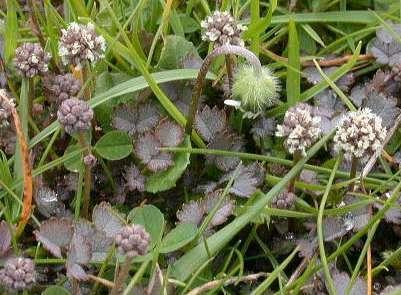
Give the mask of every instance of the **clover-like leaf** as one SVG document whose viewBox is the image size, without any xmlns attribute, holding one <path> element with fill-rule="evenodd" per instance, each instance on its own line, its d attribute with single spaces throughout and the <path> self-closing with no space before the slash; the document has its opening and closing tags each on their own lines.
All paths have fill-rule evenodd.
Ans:
<svg viewBox="0 0 401 295">
<path fill-rule="evenodd" d="M 350 211 L 343 219 L 345 222 L 350 224 L 350 226 L 353 225 L 353 231 L 356 232 L 360 231 L 363 228 L 367 225 L 371 217 L 369 211 L 369 209 L 367 205 L 365 205 L 358 208 L 356 208 Z M 346 195 L 343 201 L 347 205 L 351 205 L 358 202 L 362 200 L 362 199 L 354 196 L 348 195 Z"/>
<path fill-rule="evenodd" d="M 167 147 L 175 147 L 182 143 L 182 142 L 184 138 L 184 131 L 182 127 L 175 123 L 169 120 L 164 120 L 160 122 L 160 123 L 156 128 L 155 132 L 155 136 L 161 144 L 162 146 Z"/>
<path fill-rule="evenodd" d="M 220 132 L 215 135 L 212 141 L 208 145 L 208 149 L 214 149 L 234 151 L 241 151 L 243 147 L 243 142 L 241 137 L 237 135 L 226 132 Z M 217 168 L 223 171 L 229 171 L 235 168 L 239 164 L 240 160 L 238 157 L 227 157 L 211 155 L 206 155 L 207 164 L 215 164 Z"/>
<path fill-rule="evenodd" d="M 143 133 L 148 131 L 154 128 L 158 123 L 161 117 L 160 113 L 156 105 L 149 102 L 143 104 L 139 104 L 136 111 L 138 112 L 137 116 L 136 131 L 139 133 Z"/>
<path fill-rule="evenodd" d="M 137 125 L 136 119 L 137 115 L 136 110 L 132 106 L 122 105 L 117 108 L 114 112 L 113 119 L 112 123 L 113 127 L 119 130 L 127 132 L 130 136 L 134 135 L 136 131 L 136 123 Z"/>
<path fill-rule="evenodd" d="M 217 226 L 222 224 L 233 214 L 235 207 L 235 203 L 230 198 L 226 196 L 212 218 L 209 227 Z M 223 191 L 219 190 L 209 194 L 202 200 L 201 205 L 203 206 L 205 214 L 209 214 L 217 205 L 221 197 L 222 192 Z"/>
<path fill-rule="evenodd" d="M 397 106 L 397 100 L 392 97 L 387 97 L 383 94 L 375 91 L 370 91 L 367 96 L 363 103 L 363 107 L 369 108 L 374 113 L 382 118 L 382 122 L 385 127 L 390 128 L 401 111 Z"/>
<path fill-rule="evenodd" d="M 9 226 L 6 221 L 1 221 L 0 226 L 0 257 L 4 257 L 8 255 L 11 249 L 11 243 L 12 237 Z"/>
<path fill-rule="evenodd" d="M 183 114 L 187 114 L 189 112 L 190 108 L 192 93 L 192 85 L 187 81 L 170 81 L 172 82 L 161 83 L 160 86 L 169 98 Z M 199 101 L 202 102 L 202 96 Z"/>
<path fill-rule="evenodd" d="M 325 241 L 332 241 L 345 235 L 348 231 L 344 224 L 343 219 L 338 217 L 326 217 L 323 222 L 323 226 L 324 238 Z"/>
<path fill-rule="evenodd" d="M 141 192 L 145 191 L 145 177 L 144 177 L 136 166 L 132 164 L 131 166 L 125 167 L 123 175 L 125 182 L 125 186 L 128 190 L 132 192 L 137 190 Z"/>
<path fill-rule="evenodd" d="M 131 136 L 144 133 L 154 128 L 157 124 L 161 117 L 160 113 L 155 105 L 149 102 L 145 103 L 138 104 L 134 106 L 128 105 L 122 105 L 115 109 L 112 123 L 113 127 L 119 130 L 127 132 Z"/>
<path fill-rule="evenodd" d="M 107 254 L 114 241 L 114 238 L 108 237 L 104 231 L 97 230 L 95 234 L 92 238 L 93 240 L 92 249 L 92 255 L 91 260 L 94 261 L 103 261 L 107 258 Z"/>
<path fill-rule="evenodd" d="M 234 179 L 234 181 L 230 189 L 230 193 L 231 193 L 240 197 L 250 197 L 257 189 L 257 187 L 263 184 L 265 174 L 265 170 L 263 166 L 257 162 L 244 166 L 241 162 L 240 165 L 238 175 Z M 220 183 L 225 182 L 231 179 L 234 175 L 234 170 L 233 172 L 228 173 L 221 178 Z"/>
<path fill-rule="evenodd" d="M 335 272 L 332 276 L 333 281 L 338 295 L 345 295 L 347 287 L 350 282 L 350 278 L 348 274 L 344 272 Z M 363 295 L 367 294 L 367 286 L 366 282 L 363 278 L 359 277 L 358 277 L 352 287 L 349 293 L 348 294 L 353 295 Z"/>
<path fill-rule="evenodd" d="M 203 205 L 199 202 L 191 200 L 187 203 L 183 204 L 181 209 L 177 212 L 177 218 L 180 224 L 181 223 L 189 223 L 197 225 L 200 225 L 201 222 L 205 213 Z"/>
<path fill-rule="evenodd" d="M 227 127 L 227 119 L 226 114 L 224 110 L 220 110 L 216 105 L 212 109 L 206 104 L 201 111 L 197 113 L 195 117 L 194 126 L 196 130 L 202 137 L 202 138 L 208 142 L 212 141 L 216 134 L 224 131 Z"/>
<path fill-rule="evenodd" d="M 276 126 L 277 124 L 275 119 L 273 118 L 267 118 L 263 116 L 260 116 L 254 121 L 251 129 L 250 132 L 256 140 L 257 140 L 270 136 L 274 135 L 274 134 L 276 130 Z"/>
<path fill-rule="evenodd" d="M 135 143 L 135 155 L 146 164 L 150 162 L 154 156 L 159 154 L 160 153 L 158 149 L 161 148 L 161 144 L 157 139 L 152 133 L 146 133 L 146 134 L 138 139 Z"/>
<path fill-rule="evenodd" d="M 296 242 L 296 244 L 299 248 L 300 249 L 299 256 L 305 258 L 312 258 L 318 246 L 317 239 L 315 238 L 311 238 L 309 237 L 302 239 L 298 239 Z"/>
<path fill-rule="evenodd" d="M 67 277 L 76 279 L 80 281 L 84 281 L 88 279 L 88 277 L 85 271 L 81 265 L 87 264 L 90 260 L 92 256 L 92 246 L 90 241 L 85 236 L 79 235 L 74 234 L 70 244 L 67 256 L 66 266 L 67 270 Z"/>
<path fill-rule="evenodd" d="M 391 66 L 398 63 L 401 59 L 401 45 L 397 39 L 388 31 L 388 29 L 384 27 L 376 31 L 376 38 L 373 39 L 368 49 L 369 52 L 375 57 L 377 62 L 381 64 L 387 64 Z M 389 24 L 395 33 L 401 38 L 401 25 L 397 24 Z"/>
<path fill-rule="evenodd" d="M 37 208 L 42 215 L 48 218 L 52 216 L 63 216 L 65 213 L 65 207 L 64 203 L 59 200 L 57 195 L 55 191 L 45 186 L 41 186 L 36 190 L 35 197 L 35 201 Z"/>
<path fill-rule="evenodd" d="M 120 230 L 124 225 L 124 223 L 120 216 L 118 216 L 117 212 L 113 210 L 110 204 L 106 202 L 102 202 L 94 207 L 92 215 L 92 220 L 97 230 L 104 231 L 107 237 L 113 238 Z"/>
<path fill-rule="evenodd" d="M 401 207 L 400 209 L 401 203 L 401 199 L 398 199 L 396 203 L 385 212 L 384 218 L 386 222 L 395 224 L 400 225 L 401 223 Z M 374 205 L 375 208 L 379 210 L 383 208 L 383 207 L 382 203 L 375 202 Z"/>
<path fill-rule="evenodd" d="M 311 66 L 304 69 L 303 73 L 309 83 L 315 85 L 324 80 L 317 68 L 313 66 Z M 344 91 L 348 90 L 350 86 L 354 83 L 355 79 L 354 74 L 350 72 L 341 77 L 335 82 L 338 87 L 342 90 Z M 336 71 L 339 68 L 335 66 L 331 66 L 333 67 L 325 67 L 322 69 L 325 74 L 329 75 Z"/>
<path fill-rule="evenodd" d="M 34 231 L 37 241 L 41 242 L 44 248 L 46 249 L 55 256 L 59 258 L 63 258 L 62 257 L 61 249 L 66 247 L 70 244 L 73 234 L 73 228 L 71 219 L 63 218 L 51 218 L 41 223 L 40 229 Z"/>
</svg>

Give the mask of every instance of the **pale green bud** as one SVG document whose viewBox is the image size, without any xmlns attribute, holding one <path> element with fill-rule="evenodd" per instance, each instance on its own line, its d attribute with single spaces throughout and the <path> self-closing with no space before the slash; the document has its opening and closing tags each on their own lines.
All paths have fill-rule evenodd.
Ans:
<svg viewBox="0 0 401 295">
<path fill-rule="evenodd" d="M 234 76 L 234 81 L 232 89 L 232 97 L 240 102 L 240 109 L 246 113 L 248 113 L 247 117 L 255 117 L 267 108 L 277 105 L 280 88 L 278 79 L 273 74 L 270 69 L 266 67 L 256 68 L 251 65 L 241 65 Z"/>
</svg>

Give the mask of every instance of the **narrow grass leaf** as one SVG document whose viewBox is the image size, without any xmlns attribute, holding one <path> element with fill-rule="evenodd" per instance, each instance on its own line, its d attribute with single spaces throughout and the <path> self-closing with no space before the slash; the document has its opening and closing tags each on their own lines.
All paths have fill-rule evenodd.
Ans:
<svg viewBox="0 0 401 295">
<path fill-rule="evenodd" d="M 288 50 L 288 62 L 289 66 L 287 69 L 287 79 L 286 83 L 287 101 L 289 106 L 295 105 L 299 101 L 300 97 L 300 79 L 301 81 L 300 72 L 300 50 L 297 29 L 294 21 L 291 19 L 288 26 L 289 33 L 287 46 Z"/>
</svg>

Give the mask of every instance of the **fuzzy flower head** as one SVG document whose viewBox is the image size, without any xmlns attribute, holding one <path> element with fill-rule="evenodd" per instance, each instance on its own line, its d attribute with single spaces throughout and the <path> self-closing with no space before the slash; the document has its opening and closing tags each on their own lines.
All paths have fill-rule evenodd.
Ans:
<svg viewBox="0 0 401 295">
<path fill-rule="evenodd" d="M 227 44 L 240 46 L 244 46 L 244 42 L 241 38 L 241 33 L 246 30 L 246 26 L 237 23 L 227 10 L 222 12 L 218 11 L 214 11 L 213 15 L 209 16 L 201 22 L 201 26 L 203 30 L 202 35 L 202 40 L 211 42 L 215 42 L 217 46 L 219 46 Z"/>
<path fill-rule="evenodd" d="M 51 56 L 48 52 L 44 51 L 39 43 L 25 43 L 16 49 L 15 53 L 14 64 L 16 68 L 20 75 L 27 78 L 31 78 L 38 75 L 42 75 L 48 72 L 48 64 L 50 60 Z"/>
<path fill-rule="evenodd" d="M 4 268 L 0 270 L 0 284 L 10 291 L 16 291 L 26 289 L 30 287 L 35 281 L 35 267 L 33 262 L 31 259 L 20 257 L 11 258 L 6 261 Z"/>
<path fill-rule="evenodd" d="M 320 117 L 312 115 L 312 107 L 304 103 L 299 103 L 299 104 L 288 109 L 284 117 L 283 125 L 277 125 L 276 136 L 285 138 L 285 145 L 289 153 L 293 154 L 296 153 L 306 154 L 306 149 L 316 142 L 322 131 L 320 127 Z"/>
<path fill-rule="evenodd" d="M 371 112 L 370 108 L 366 108 L 354 112 L 350 112 L 342 118 L 338 124 L 336 133 L 334 137 L 334 149 L 336 152 L 343 151 L 346 159 L 350 160 L 354 157 L 364 162 L 368 160 L 370 156 L 382 149 L 384 139 L 385 139 L 387 131 L 383 126 L 381 117 Z"/>
<path fill-rule="evenodd" d="M 106 43 L 104 38 L 96 34 L 94 25 L 90 23 L 86 25 L 80 24 L 73 22 L 67 28 L 62 30 L 62 35 L 59 42 L 59 54 L 62 60 L 65 65 L 70 64 L 77 66 L 85 61 L 89 61 L 93 63 L 104 57 L 104 53 L 106 48 Z"/>
<path fill-rule="evenodd" d="M 257 71 L 250 65 L 243 65 L 236 72 L 232 89 L 232 94 L 234 99 L 238 100 L 238 105 L 240 109 L 244 111 L 244 113 L 249 113 L 256 116 L 262 112 L 267 108 L 277 104 L 280 88 L 278 80 L 272 73 L 270 69 L 266 67 L 262 67 L 261 71 Z M 232 100 L 228 100 L 229 103 Z"/>
<path fill-rule="evenodd" d="M 64 101 L 59 108 L 57 114 L 58 120 L 68 134 L 73 134 L 77 132 L 82 132 L 90 129 L 91 125 L 91 121 L 93 118 L 93 111 L 87 102 L 78 99 L 72 98 Z"/>
<path fill-rule="evenodd" d="M 54 76 L 50 75 L 45 78 L 43 82 L 45 89 L 47 90 L 49 99 L 54 102 L 58 104 L 62 103 L 65 99 L 73 98 L 77 96 L 81 88 L 81 82 L 77 79 L 71 74 L 67 73 L 68 74 L 58 75 Z"/>
<path fill-rule="evenodd" d="M 6 90 L 4 89 L 0 89 L 0 127 L 6 127 L 9 125 L 11 116 L 12 110 L 15 106 L 13 100 L 9 96 Z"/>
<path fill-rule="evenodd" d="M 129 225 L 122 228 L 117 234 L 115 238 L 115 243 L 118 250 L 122 255 L 128 255 L 129 257 L 133 257 L 141 255 L 145 255 L 147 253 L 150 242 L 150 237 L 149 233 L 145 230 L 143 226 L 134 224 L 133 225 Z"/>
</svg>

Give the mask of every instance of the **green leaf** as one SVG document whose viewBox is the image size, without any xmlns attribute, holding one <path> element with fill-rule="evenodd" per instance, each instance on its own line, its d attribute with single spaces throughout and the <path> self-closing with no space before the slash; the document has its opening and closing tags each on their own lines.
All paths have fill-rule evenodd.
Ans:
<svg viewBox="0 0 401 295">
<path fill-rule="evenodd" d="M 84 154 L 80 153 L 75 156 L 69 159 L 64 162 L 64 166 L 68 171 L 76 173 L 83 169 L 83 155 Z M 81 147 L 77 144 L 70 144 L 67 148 L 64 153 L 64 156 L 68 155 L 68 154 L 81 149 Z"/>
<path fill-rule="evenodd" d="M 151 239 L 151 243 L 153 246 L 161 240 L 163 234 L 164 228 L 164 216 L 160 210 L 156 207 L 152 205 L 146 205 L 142 207 L 137 207 L 132 210 L 128 215 L 128 221 L 133 224 L 139 224 L 143 226 L 150 235 Z"/>
<path fill-rule="evenodd" d="M 274 24 L 286 24 L 292 19 L 297 23 L 316 23 L 320 22 L 325 23 L 354 23 L 369 24 L 377 21 L 373 14 L 369 11 L 363 10 L 354 10 L 352 11 L 338 11 L 318 12 L 290 14 L 286 15 L 273 16 L 271 23 Z"/>
<path fill-rule="evenodd" d="M 268 11 L 265 17 L 249 25 L 248 29 L 243 33 L 243 39 L 246 40 L 250 39 L 253 35 L 258 35 L 265 31 L 270 24 L 272 20 L 272 15 L 277 6 L 277 0 L 270 0 L 269 10 Z"/>
<path fill-rule="evenodd" d="M 69 295 L 71 294 L 68 290 L 63 287 L 54 285 L 55 286 L 49 286 L 47 289 L 40 294 L 44 295 Z"/>
<path fill-rule="evenodd" d="M 84 4 L 84 1 L 82 0 L 69 0 L 70 7 L 71 7 L 77 17 L 88 17 L 89 15 L 87 10 Z"/>
<path fill-rule="evenodd" d="M 172 230 L 163 238 L 160 253 L 167 253 L 175 251 L 181 248 L 191 242 L 195 238 L 197 233 L 197 229 L 196 225 L 189 223 L 184 223 L 178 225 Z"/>
<path fill-rule="evenodd" d="M 324 41 L 322 40 L 318 34 L 311 26 L 307 24 L 302 24 L 304 25 L 301 25 L 303 29 L 307 32 L 309 36 L 322 46 L 325 47 Z"/>
<path fill-rule="evenodd" d="M 18 4 L 13 0 L 7 0 L 7 5 L 6 26 L 4 40 L 5 42 L 4 55 L 6 63 L 8 63 L 14 55 L 17 44 L 18 30 L 17 13 L 16 8 L 17 10 Z"/>
<path fill-rule="evenodd" d="M 105 159 L 110 160 L 120 160 L 128 156 L 133 150 L 132 141 L 128 134 L 124 132 L 120 131 L 112 131 L 107 133 L 100 138 L 96 144 L 94 148 L 99 155 Z"/>
<path fill-rule="evenodd" d="M 174 166 L 165 171 L 160 172 L 153 174 L 149 177 L 147 179 L 145 187 L 146 191 L 151 193 L 155 193 L 163 191 L 170 189 L 175 186 L 177 181 L 181 176 L 190 162 L 190 153 L 177 153 L 175 156 Z M 186 137 L 184 144 L 181 146 L 185 147 L 190 148 L 191 146 L 190 138 Z"/>
<path fill-rule="evenodd" d="M 250 222 L 259 215 L 272 198 L 282 191 L 282 190 L 293 177 L 299 173 L 310 158 L 320 150 L 323 146 L 334 134 L 334 130 L 326 135 L 310 148 L 306 156 L 296 163 L 288 173 L 274 186 L 265 194 L 264 194 L 256 201 L 254 205 L 248 208 L 248 210 L 241 215 L 237 217 L 230 223 L 221 229 L 206 240 L 208 246 L 208 250 L 205 249 L 204 243 L 201 243 L 185 253 L 180 259 L 176 261 L 172 267 L 172 276 L 181 281 L 185 281 L 200 267 L 210 258 L 210 255 L 214 255 L 220 250 L 240 231 Z"/>
<path fill-rule="evenodd" d="M 182 13 L 178 15 L 184 31 L 184 33 L 191 33 L 195 32 L 200 29 L 200 27 L 197 21 L 188 15 L 184 13 Z"/>
<path fill-rule="evenodd" d="M 162 50 L 158 65 L 158 68 L 167 69 L 173 69 L 182 68 L 182 60 L 188 56 L 192 56 L 196 58 L 200 58 L 198 53 L 195 47 L 192 42 L 188 41 L 183 37 L 174 35 L 166 36 L 165 44 Z"/>
<path fill-rule="evenodd" d="M 90 106 L 94 108 L 110 100 L 125 94 L 133 93 L 140 90 L 147 88 L 148 84 L 144 77 L 140 76 L 121 83 L 106 91 L 101 94 L 97 95 L 89 101 Z M 180 80 L 185 80 L 196 79 L 198 71 L 197 69 L 177 69 L 175 70 L 171 70 L 154 73 L 151 74 L 153 78 L 157 83 L 161 83 Z M 31 148 L 49 136 L 53 133 L 60 127 L 59 123 L 56 121 L 50 125 L 43 130 L 33 138 L 30 142 L 29 147 Z M 217 77 L 213 74 L 208 72 L 207 79 L 212 80 Z"/>
<path fill-rule="evenodd" d="M 289 67 L 287 69 L 287 79 L 286 83 L 287 101 L 290 106 L 295 105 L 299 101 L 300 97 L 300 79 L 301 81 L 300 72 L 300 57 L 299 46 L 298 35 L 295 23 L 293 20 L 290 20 L 288 27 L 289 31 L 288 44 L 287 46 L 288 50 L 288 63 Z"/>
</svg>

